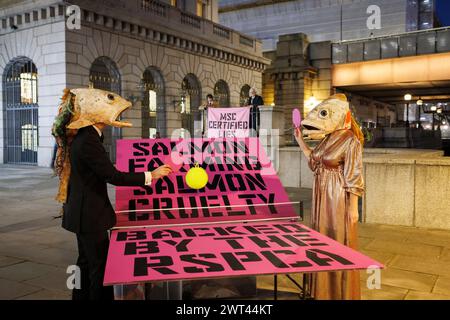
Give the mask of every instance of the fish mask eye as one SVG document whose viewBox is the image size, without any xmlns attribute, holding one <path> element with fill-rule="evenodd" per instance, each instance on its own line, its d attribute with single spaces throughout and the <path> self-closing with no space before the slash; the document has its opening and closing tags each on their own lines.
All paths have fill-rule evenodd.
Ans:
<svg viewBox="0 0 450 320">
<path fill-rule="evenodd" d="M 114 95 L 112 94 L 108 94 L 107 96 L 109 100 L 113 101 L 114 99 Z"/>
<path fill-rule="evenodd" d="M 319 111 L 319 114 L 320 118 L 327 118 L 329 114 L 328 110 L 327 109 L 323 109 Z"/>
</svg>

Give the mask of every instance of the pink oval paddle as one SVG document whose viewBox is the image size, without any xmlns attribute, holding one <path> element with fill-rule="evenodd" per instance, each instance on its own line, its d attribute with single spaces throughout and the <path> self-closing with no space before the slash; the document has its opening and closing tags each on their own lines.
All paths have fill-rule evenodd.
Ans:
<svg viewBox="0 0 450 320">
<path fill-rule="evenodd" d="M 301 125 L 301 115 L 300 111 L 296 108 L 292 110 L 292 118 L 293 124 L 295 128 L 299 128 Z"/>
</svg>

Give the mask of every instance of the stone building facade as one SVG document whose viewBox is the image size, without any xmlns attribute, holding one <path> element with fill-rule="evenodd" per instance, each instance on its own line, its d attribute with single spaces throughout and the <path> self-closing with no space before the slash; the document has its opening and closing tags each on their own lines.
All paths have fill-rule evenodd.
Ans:
<svg viewBox="0 0 450 320">
<path fill-rule="evenodd" d="M 262 88 L 262 72 L 269 61 L 262 56 L 261 42 L 191 13 L 179 9 L 164 2 L 144 0 L 106 0 L 96 1 L 78 0 L 68 1 L 35 0 L 6 5 L 0 8 L 0 93 L 0 163 L 24 163 L 50 166 L 54 143 L 51 128 L 63 89 L 89 86 L 114 91 L 133 102 L 133 107 L 122 115 L 124 119 L 133 123 L 133 127 L 120 130 L 112 129 L 105 134 L 105 146 L 114 160 L 114 140 L 121 137 L 128 138 L 178 135 L 197 134 L 198 116 L 197 109 L 203 102 L 207 93 L 213 94 L 223 106 L 238 106 L 248 94 L 249 87 Z"/>
</svg>

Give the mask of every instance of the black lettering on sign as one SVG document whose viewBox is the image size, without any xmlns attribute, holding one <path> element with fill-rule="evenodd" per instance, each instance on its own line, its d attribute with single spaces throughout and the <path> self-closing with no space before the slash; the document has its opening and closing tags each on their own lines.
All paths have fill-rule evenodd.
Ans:
<svg viewBox="0 0 450 320">
<path fill-rule="evenodd" d="M 177 252 L 184 252 L 188 251 L 187 245 L 193 240 L 191 239 L 183 239 L 178 242 L 173 240 L 164 240 L 162 241 L 170 245 L 174 246 Z"/>
<path fill-rule="evenodd" d="M 207 231 L 212 230 L 208 227 L 193 227 L 192 230 L 194 230 L 197 237 L 208 237 L 213 236 L 216 234 L 213 232 L 200 233 L 195 231 Z"/>
<path fill-rule="evenodd" d="M 290 235 L 283 235 L 285 238 L 300 246 L 328 246 L 328 244 L 327 243 L 319 242 L 319 240 L 314 238 L 310 238 L 310 234 L 294 234 Z"/>
<path fill-rule="evenodd" d="M 141 187 L 134 188 L 133 191 L 133 195 L 137 196 L 142 195 L 152 195 L 153 193 L 153 188 L 152 188 L 149 186 L 139 186 Z"/>
<path fill-rule="evenodd" d="M 146 159 L 144 158 L 137 158 L 133 159 L 129 159 L 128 162 L 128 171 L 131 172 L 136 172 L 135 168 L 145 168 Z"/>
<path fill-rule="evenodd" d="M 185 272 L 190 273 L 214 272 L 224 271 L 224 267 L 220 264 L 200 259 L 199 258 L 208 259 L 212 259 L 217 257 L 213 254 L 207 253 L 205 254 L 198 254 L 199 259 L 196 254 L 182 255 L 180 256 L 180 260 L 186 262 L 202 266 L 206 266 L 206 268 L 202 268 L 194 266 L 187 266 L 183 268 Z"/>
<path fill-rule="evenodd" d="M 291 254 L 295 254 L 293 251 L 289 250 L 273 250 L 273 252 L 271 251 L 261 251 L 261 254 L 265 257 L 266 257 L 268 261 L 272 263 L 275 267 L 280 268 L 287 268 L 290 266 L 286 264 L 275 255 L 275 253 Z"/>
<path fill-rule="evenodd" d="M 235 192 L 240 191 L 247 191 L 247 189 L 243 178 L 241 174 L 225 174 L 225 176 L 228 186 L 229 191 Z M 251 190 L 255 190 L 253 189 L 250 188 Z M 236 182 L 236 183 L 234 182 L 235 180 Z"/>
<path fill-rule="evenodd" d="M 121 231 L 117 233 L 117 241 L 128 241 L 139 240 L 143 240 L 147 239 L 147 236 L 146 231 Z"/>
<path fill-rule="evenodd" d="M 236 226 L 228 226 L 230 227 L 225 227 L 225 229 L 229 234 L 244 235 L 245 235 L 245 233 L 233 230 L 234 228 L 235 230 Z"/>
<path fill-rule="evenodd" d="M 160 158 L 152 158 L 147 165 L 147 170 L 145 171 L 152 171 L 159 167 L 160 166 L 164 164 Z"/>
<path fill-rule="evenodd" d="M 272 247 L 268 244 L 269 242 L 277 244 L 282 247 L 291 247 L 291 245 L 278 237 L 273 235 L 271 236 L 267 236 L 267 237 L 269 240 L 262 239 L 261 237 L 257 236 L 249 236 L 248 238 L 261 248 L 268 248 Z"/>
<path fill-rule="evenodd" d="M 169 267 L 173 265 L 173 259 L 169 256 L 158 256 L 154 257 L 136 257 L 134 260 L 134 276 L 138 277 L 139 276 L 148 276 L 148 269 L 150 268 L 162 274 L 177 274 L 177 272 L 169 268 Z M 152 261 L 153 260 L 157 260 L 157 262 L 148 262 L 148 260 Z"/>
<path fill-rule="evenodd" d="M 252 226 L 244 226 L 244 228 L 251 232 L 253 234 L 262 234 L 260 233 L 267 234 L 271 234 L 275 233 L 277 234 L 280 232 L 276 230 L 274 230 L 272 226 L 264 225 L 254 225 Z"/>
<path fill-rule="evenodd" d="M 300 225 L 294 224 L 286 224 L 280 225 L 282 224 L 275 224 L 277 225 L 273 225 L 273 226 L 286 233 L 308 233 L 309 235 L 310 231 L 309 230 L 304 228 Z"/>
<path fill-rule="evenodd" d="M 161 142 L 156 142 L 152 147 L 152 155 L 156 156 L 167 155 L 169 154 L 169 151 L 168 146 Z"/>
<path fill-rule="evenodd" d="M 224 240 L 234 249 L 243 249 L 244 247 L 237 241 L 235 240 L 242 239 L 244 238 L 242 237 L 216 237 L 218 238 L 214 238 L 214 240 Z"/>
<path fill-rule="evenodd" d="M 139 242 L 128 242 L 125 244 L 125 248 L 124 253 L 126 255 L 147 254 L 154 253 L 159 253 L 158 242 L 156 241 L 141 241 Z"/>
<path fill-rule="evenodd" d="M 286 264 L 285 264 L 280 260 L 272 253 L 268 251 L 264 252 L 266 253 L 261 253 L 275 266 L 281 268 L 286 268 Z M 288 264 L 292 267 L 311 267 L 312 265 L 310 262 L 306 261 L 295 261 L 295 262 Z M 297 255 L 296 252 L 289 250 L 275 250 L 272 252 L 276 253 L 288 255 Z"/>
<path fill-rule="evenodd" d="M 246 251 L 243 252 L 223 252 L 221 253 L 222 257 L 226 260 L 231 269 L 235 271 L 246 270 L 245 266 L 240 262 L 254 262 L 263 260 L 254 252 Z M 238 259 L 237 256 L 245 256 L 242 258 Z"/>
<path fill-rule="evenodd" d="M 161 214 L 165 215 L 168 219 L 175 219 L 175 216 L 171 213 L 169 209 L 173 208 L 172 199 L 170 198 L 162 198 L 158 199 L 158 198 L 153 200 L 153 212 L 154 220 L 161 220 Z M 158 209 L 166 209 L 164 210 L 156 210 Z"/>
<path fill-rule="evenodd" d="M 132 144 L 133 148 L 137 151 L 133 151 L 133 156 L 137 157 L 142 156 L 148 156 L 149 154 L 149 150 L 145 147 L 149 147 L 149 143 L 147 142 L 137 142 Z"/>
<path fill-rule="evenodd" d="M 178 232 L 174 230 L 170 229 L 162 229 L 164 230 L 159 230 L 152 233 L 152 239 L 161 239 L 166 237 L 171 238 L 180 238 L 181 236 L 182 235 Z"/>
<path fill-rule="evenodd" d="M 139 212 L 133 211 L 132 211 L 128 213 L 128 221 L 145 221 L 149 220 L 149 213 L 140 211 Z M 130 199 L 128 203 L 128 206 L 129 210 L 136 210 L 136 206 L 138 203 L 144 206 L 149 204 L 149 203 L 148 199 Z"/>
<path fill-rule="evenodd" d="M 175 187 L 173 183 L 168 176 L 158 179 L 154 185 L 154 189 L 156 194 L 171 194 L 175 193 Z"/>
<path fill-rule="evenodd" d="M 223 195 L 224 206 L 225 204 L 226 208 L 227 212 L 228 210 L 228 216 L 236 216 L 245 215 L 245 210 L 234 210 L 232 209 L 230 201 L 227 195 Z"/>
<path fill-rule="evenodd" d="M 222 176 L 223 175 L 218 174 L 214 174 L 213 177 L 212 181 L 207 183 L 206 188 L 208 188 L 208 190 L 216 190 L 218 189 L 222 192 L 226 192 L 227 190 L 226 185 Z M 212 171 L 214 170 L 209 169 Z"/>
<path fill-rule="evenodd" d="M 306 250 L 306 256 L 315 263 L 320 266 L 329 266 L 330 264 L 329 262 L 335 261 L 340 263 L 343 265 L 353 265 L 354 263 L 338 255 L 324 250 L 318 249 L 308 249 L 310 250 Z M 319 254 L 327 256 L 328 257 L 320 257 Z"/>
<path fill-rule="evenodd" d="M 256 173 L 252 174 L 248 173 L 243 174 L 245 175 L 247 183 L 249 186 L 250 190 L 254 191 L 258 188 L 257 187 L 261 190 L 266 190 L 267 188 L 265 184 L 265 182 L 260 173 Z"/>
<path fill-rule="evenodd" d="M 283 237 L 290 241 L 299 246 L 308 246 L 307 244 L 300 240 L 295 237 L 297 235 L 283 235 Z"/>
</svg>

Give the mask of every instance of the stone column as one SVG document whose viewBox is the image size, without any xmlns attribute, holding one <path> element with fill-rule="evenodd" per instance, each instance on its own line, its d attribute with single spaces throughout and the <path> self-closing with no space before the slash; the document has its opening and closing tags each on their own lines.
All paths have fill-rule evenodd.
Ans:
<svg viewBox="0 0 450 320">
<path fill-rule="evenodd" d="M 291 125 L 292 121 L 292 109 L 297 108 L 304 114 L 304 102 L 307 94 L 309 95 L 312 90 L 312 79 L 318 71 L 309 64 L 308 51 L 308 44 L 307 35 L 298 32 L 297 34 L 285 35 L 280 36 L 277 45 L 277 50 L 264 56 L 272 58 L 272 63 L 266 70 L 264 74 L 264 79 L 266 82 L 264 88 L 264 93 L 269 96 L 269 102 L 273 91 L 273 101 L 276 106 L 281 106 L 284 112 L 284 129 L 288 129 Z M 293 142 L 292 135 L 284 130 L 284 138 L 286 142 Z"/>
</svg>

